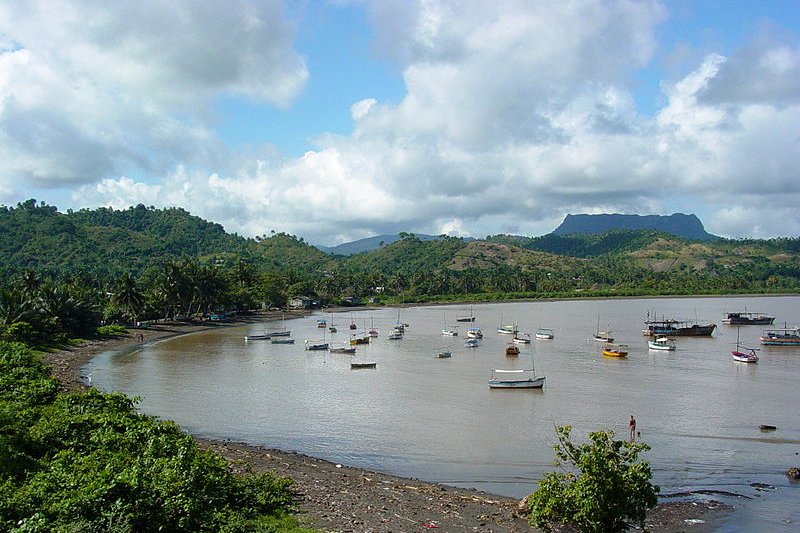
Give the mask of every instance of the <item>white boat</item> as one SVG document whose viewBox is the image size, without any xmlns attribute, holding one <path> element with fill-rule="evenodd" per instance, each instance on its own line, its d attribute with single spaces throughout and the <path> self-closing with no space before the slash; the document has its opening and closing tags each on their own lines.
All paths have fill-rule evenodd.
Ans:
<svg viewBox="0 0 800 533">
<path fill-rule="evenodd" d="M 592 339 L 599 342 L 608 343 L 613 343 L 614 339 L 610 331 L 606 330 L 607 331 L 602 331 L 599 329 L 600 321 L 599 315 L 598 317 L 597 328 L 595 333 L 592 335 Z"/>
<path fill-rule="evenodd" d="M 476 338 L 467 338 L 464 343 L 466 347 L 474 348 L 479 346 L 480 344 L 480 339 Z"/>
<path fill-rule="evenodd" d="M 654 340 L 648 341 L 648 347 L 653 350 L 672 351 L 676 350 L 676 345 L 673 339 L 666 337 L 659 337 Z"/>
<path fill-rule="evenodd" d="M 490 388 L 513 388 L 542 389 L 545 382 L 545 376 L 537 376 L 535 370 L 533 354 L 531 349 L 531 367 L 528 369 L 511 370 L 497 369 L 493 369 L 488 384 Z"/>
<path fill-rule="evenodd" d="M 535 336 L 536 339 L 546 340 L 550 340 L 554 339 L 554 333 L 552 329 L 546 328 L 541 328 L 536 331 Z"/>
<path fill-rule="evenodd" d="M 480 328 L 476 327 L 471 327 L 473 328 L 469 328 L 466 334 L 468 338 L 478 339 L 482 339 L 483 338 L 483 334 Z"/>
<path fill-rule="evenodd" d="M 738 362 L 751 363 L 757 363 L 759 359 L 758 355 L 755 353 L 760 349 L 744 347 L 740 344 L 739 337 L 739 327 L 737 327 L 737 334 L 736 349 L 731 352 L 733 359 Z"/>
<path fill-rule="evenodd" d="M 458 336 L 458 332 L 456 328 L 457 327 L 449 327 L 451 328 L 446 328 L 442 329 L 442 335 L 449 336 Z"/>
<path fill-rule="evenodd" d="M 403 334 L 401 330 L 393 329 L 391 333 L 386 337 L 390 340 L 399 340 L 403 338 Z"/>
<path fill-rule="evenodd" d="M 531 339 L 529 334 L 525 334 L 521 336 L 517 333 L 512 340 L 515 344 L 529 344 L 531 343 Z"/>
</svg>

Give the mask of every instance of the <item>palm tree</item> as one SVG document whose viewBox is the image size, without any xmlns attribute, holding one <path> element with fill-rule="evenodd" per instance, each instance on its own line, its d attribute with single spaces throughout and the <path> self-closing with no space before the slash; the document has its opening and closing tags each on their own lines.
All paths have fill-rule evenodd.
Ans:
<svg viewBox="0 0 800 533">
<path fill-rule="evenodd" d="M 112 288 L 112 294 L 111 299 L 113 304 L 117 306 L 122 312 L 124 316 L 128 318 L 135 323 L 143 309 L 145 301 L 144 296 L 137 284 L 136 280 L 131 273 L 126 273 L 117 279 Z"/>
</svg>

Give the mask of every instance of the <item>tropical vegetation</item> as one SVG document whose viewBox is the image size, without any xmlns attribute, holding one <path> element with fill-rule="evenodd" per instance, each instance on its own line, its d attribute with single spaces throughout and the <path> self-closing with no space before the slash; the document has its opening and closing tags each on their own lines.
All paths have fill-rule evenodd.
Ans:
<svg viewBox="0 0 800 533">
<path fill-rule="evenodd" d="M 554 446 L 556 457 L 556 466 L 565 467 L 562 471 L 549 473 L 540 482 L 537 491 L 528 497 L 531 524 L 545 531 L 552 531 L 555 524 L 571 524 L 583 533 L 613 533 L 626 531 L 634 525 L 643 528 L 647 510 L 656 505 L 659 488 L 651 483 L 652 474 L 648 463 L 637 456 L 651 448 L 645 443 L 615 439 L 611 430 L 590 432 L 588 443 L 576 444 L 571 441 L 571 426 L 556 427 L 557 442 Z"/>
</svg>

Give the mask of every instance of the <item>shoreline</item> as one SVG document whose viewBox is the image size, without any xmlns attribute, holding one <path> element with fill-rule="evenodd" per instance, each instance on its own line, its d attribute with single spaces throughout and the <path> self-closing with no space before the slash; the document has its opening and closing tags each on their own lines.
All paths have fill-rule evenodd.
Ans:
<svg viewBox="0 0 800 533">
<path fill-rule="evenodd" d="M 431 529 L 453 532 L 481 531 L 503 533 L 535 531 L 520 512 L 520 500 L 481 491 L 428 482 L 335 463 L 296 452 L 231 441 L 195 437 L 201 448 L 215 451 L 229 461 L 231 469 L 236 472 L 269 472 L 293 479 L 298 517 L 304 525 L 332 533 L 425 531 Z M 105 352 L 133 347 L 177 336 L 224 327 L 231 327 L 280 319 L 286 315 L 295 318 L 309 315 L 309 311 L 274 312 L 262 313 L 223 322 L 158 322 L 141 329 L 130 329 L 126 335 L 107 339 L 92 340 L 61 350 L 43 354 L 42 359 L 51 369 L 51 374 L 59 380 L 61 392 L 74 392 L 88 389 L 80 370 L 95 356 Z M 689 531 L 701 533 L 713 531 L 715 524 L 730 511 L 730 506 L 714 500 L 666 501 L 662 500 L 648 513 L 647 526 L 650 531 L 669 533 Z"/>
</svg>

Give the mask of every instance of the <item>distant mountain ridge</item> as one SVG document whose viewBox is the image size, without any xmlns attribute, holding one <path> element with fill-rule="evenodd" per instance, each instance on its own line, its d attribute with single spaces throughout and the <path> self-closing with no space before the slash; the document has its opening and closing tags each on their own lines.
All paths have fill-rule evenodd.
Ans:
<svg viewBox="0 0 800 533">
<path fill-rule="evenodd" d="M 707 241 L 715 240 L 720 238 L 707 232 L 698 217 L 693 214 L 676 213 L 671 215 L 648 215 L 606 214 L 568 214 L 564 220 L 552 233 L 558 235 L 581 234 L 599 234 L 614 230 L 653 230 L 671 234 L 688 240 Z"/>
<path fill-rule="evenodd" d="M 341 244 L 331 247 L 316 245 L 319 250 L 329 254 L 344 255 L 348 256 L 363 252 L 373 251 L 379 248 L 383 245 L 389 245 L 401 239 L 401 234 L 389 234 L 379 235 Z M 428 241 L 440 239 L 442 237 L 427 234 L 413 233 L 415 237 L 422 241 Z M 470 241 L 475 239 L 465 237 L 465 241 Z"/>
</svg>

